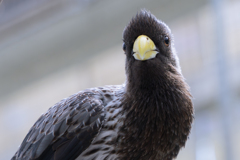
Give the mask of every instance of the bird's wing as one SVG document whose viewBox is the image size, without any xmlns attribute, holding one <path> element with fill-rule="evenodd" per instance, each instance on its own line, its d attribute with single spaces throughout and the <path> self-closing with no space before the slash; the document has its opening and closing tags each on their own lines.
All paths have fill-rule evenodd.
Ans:
<svg viewBox="0 0 240 160">
<path fill-rule="evenodd" d="M 69 160 L 74 159 L 82 152 L 88 147 L 101 128 L 105 116 L 102 98 L 99 93 L 94 93 L 90 91 L 84 91 L 71 96 L 68 98 L 63 100 L 56 104 L 52 107 L 44 114 L 38 119 L 29 132 L 23 141 L 19 149 L 11 160 L 29 160 L 38 159 L 45 160 L 65 159 Z"/>
</svg>

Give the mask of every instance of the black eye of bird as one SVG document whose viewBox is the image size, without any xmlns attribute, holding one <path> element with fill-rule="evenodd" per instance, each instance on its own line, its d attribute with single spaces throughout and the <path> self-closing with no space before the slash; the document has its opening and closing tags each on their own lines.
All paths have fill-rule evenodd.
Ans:
<svg viewBox="0 0 240 160">
<path fill-rule="evenodd" d="M 168 48 L 169 44 L 169 38 L 170 37 L 166 36 L 164 38 L 164 43 Z"/>
<path fill-rule="evenodd" d="M 122 46 L 124 52 L 125 50 L 126 52 L 126 46 L 124 42 Z"/>
</svg>

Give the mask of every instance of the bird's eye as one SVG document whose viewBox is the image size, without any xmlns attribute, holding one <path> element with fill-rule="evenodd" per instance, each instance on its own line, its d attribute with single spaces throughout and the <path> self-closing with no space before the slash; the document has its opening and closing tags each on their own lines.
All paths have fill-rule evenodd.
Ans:
<svg viewBox="0 0 240 160">
<path fill-rule="evenodd" d="M 170 37 L 166 36 L 164 38 L 164 43 L 168 48 L 169 44 L 169 38 Z"/>
<path fill-rule="evenodd" d="M 124 53 L 126 50 L 126 46 L 124 42 L 122 46 Z"/>
</svg>

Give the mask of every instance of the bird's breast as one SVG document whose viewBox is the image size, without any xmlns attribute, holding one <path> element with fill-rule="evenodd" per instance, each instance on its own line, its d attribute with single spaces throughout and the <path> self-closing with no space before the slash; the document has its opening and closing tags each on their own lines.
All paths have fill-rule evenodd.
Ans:
<svg viewBox="0 0 240 160">
<path fill-rule="evenodd" d="M 120 153 L 124 159 L 137 159 L 141 160 L 148 159 L 159 159 L 164 160 L 168 157 L 176 157 L 180 148 L 185 145 L 186 140 L 191 128 L 192 116 L 192 111 L 188 109 L 188 104 L 180 103 L 180 99 L 178 99 L 172 95 L 168 94 L 161 95 L 161 93 L 159 93 L 160 96 L 156 98 L 149 98 L 149 96 L 143 96 L 139 94 L 140 100 L 133 100 L 130 98 L 126 100 L 124 108 L 126 115 L 124 122 L 120 130 L 123 135 L 120 147 Z"/>
</svg>

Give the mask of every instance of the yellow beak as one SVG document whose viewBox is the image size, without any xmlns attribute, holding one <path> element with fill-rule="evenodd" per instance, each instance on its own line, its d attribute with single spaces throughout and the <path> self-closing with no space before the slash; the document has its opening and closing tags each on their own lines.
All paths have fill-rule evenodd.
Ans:
<svg viewBox="0 0 240 160">
<path fill-rule="evenodd" d="M 135 41 L 133 46 L 133 50 L 134 54 L 133 55 L 136 60 L 143 60 L 141 61 L 151 59 L 156 57 L 156 55 L 158 52 L 156 51 L 156 47 L 153 41 L 148 37 L 144 35 L 140 35 Z"/>
</svg>

